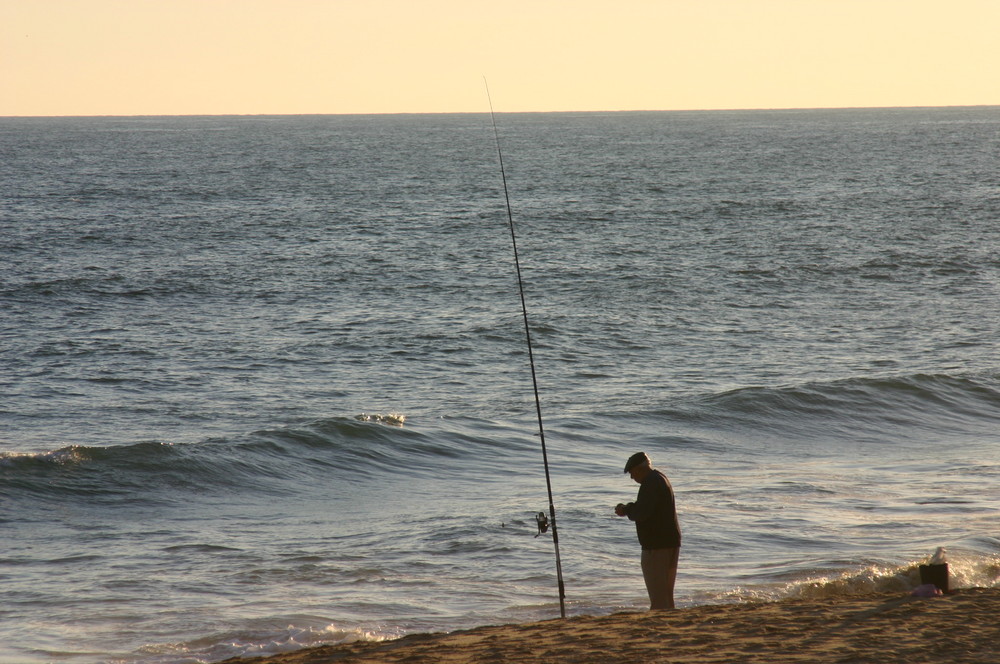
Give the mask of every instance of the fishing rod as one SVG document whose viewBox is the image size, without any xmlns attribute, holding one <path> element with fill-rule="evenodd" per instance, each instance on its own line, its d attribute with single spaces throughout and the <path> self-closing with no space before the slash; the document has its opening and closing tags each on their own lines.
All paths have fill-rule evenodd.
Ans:
<svg viewBox="0 0 1000 664">
<path fill-rule="evenodd" d="M 502 180 L 520 298 L 537 415 L 538 427 L 544 467 L 549 505 L 549 516 L 547 522 L 544 513 L 539 512 L 536 518 L 540 535 L 547 527 L 551 526 L 554 548 L 561 618 L 566 618 L 565 603 L 565 588 L 563 579 L 556 518 L 544 431 L 538 384 L 534 362 L 528 316 L 519 260 L 516 237 L 497 124 L 487 81 L 484 76 L 484 81 L 490 108 L 491 121 L 493 126 Z"/>
</svg>

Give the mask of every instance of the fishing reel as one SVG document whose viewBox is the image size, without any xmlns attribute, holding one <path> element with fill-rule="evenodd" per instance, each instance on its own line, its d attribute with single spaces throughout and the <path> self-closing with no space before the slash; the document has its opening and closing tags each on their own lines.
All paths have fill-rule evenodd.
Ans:
<svg viewBox="0 0 1000 664">
<path fill-rule="evenodd" d="M 549 520 L 544 512 L 538 512 L 535 517 L 538 530 L 537 535 L 536 533 L 535 538 L 547 532 L 549 527 Z"/>
</svg>

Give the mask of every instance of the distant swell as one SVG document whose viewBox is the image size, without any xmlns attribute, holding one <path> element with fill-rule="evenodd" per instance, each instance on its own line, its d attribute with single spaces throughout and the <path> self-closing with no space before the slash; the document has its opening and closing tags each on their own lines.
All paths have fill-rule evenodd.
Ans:
<svg viewBox="0 0 1000 664">
<path fill-rule="evenodd" d="M 891 378 L 857 378 L 827 383 L 815 383 L 779 388 L 745 388 L 704 397 L 686 402 L 664 414 L 686 423 L 734 431 L 794 434 L 805 437 L 858 436 L 865 438 L 896 434 L 902 430 L 932 435 L 936 432 L 975 431 L 993 431 L 1000 422 L 1000 381 L 995 377 L 956 377 L 945 375 L 917 374 Z"/>
</svg>

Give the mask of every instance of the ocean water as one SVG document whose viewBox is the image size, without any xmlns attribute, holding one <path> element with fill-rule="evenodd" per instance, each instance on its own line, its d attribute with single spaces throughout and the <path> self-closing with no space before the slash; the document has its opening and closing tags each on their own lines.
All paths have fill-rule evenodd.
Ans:
<svg viewBox="0 0 1000 664">
<path fill-rule="evenodd" d="M 181 664 L 279 652 L 319 644 L 559 616 L 551 532 L 538 536 L 534 515 L 548 506 L 521 311 L 493 131 L 488 115 L 0 119 L 0 663 Z M 570 616 L 643 609 L 646 603 L 633 525 L 613 516 L 613 505 L 636 494 L 621 466 L 632 452 L 645 450 L 674 483 L 684 538 L 676 595 L 680 606 L 910 589 L 919 583 L 916 567 L 939 547 L 947 548 L 953 587 L 1000 585 L 1000 107 L 975 108 L 720 112 L 501 114 L 497 117 L 523 271 Z"/>
</svg>

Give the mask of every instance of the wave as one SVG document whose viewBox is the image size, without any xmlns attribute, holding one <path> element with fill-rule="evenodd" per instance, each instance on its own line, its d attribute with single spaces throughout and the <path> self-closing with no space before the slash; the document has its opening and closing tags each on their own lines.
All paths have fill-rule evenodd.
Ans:
<svg viewBox="0 0 1000 664">
<path fill-rule="evenodd" d="M 791 438 L 800 442 L 842 440 L 847 439 L 870 444 L 884 444 L 903 439 L 931 444 L 958 436 L 993 436 L 1000 421 L 1000 376 L 953 376 L 942 374 L 914 374 L 894 377 L 859 377 L 835 381 L 779 387 L 750 387 L 687 398 L 652 414 L 708 438 L 735 433 L 745 437 Z"/>
<path fill-rule="evenodd" d="M 77 297 L 81 295 L 136 297 L 202 293 L 206 290 L 199 282 L 188 275 L 169 275 L 160 278 L 154 283 L 139 283 L 136 277 L 98 267 L 84 267 L 75 275 L 53 275 L 47 278 L 39 279 L 33 275 L 25 275 L 25 280 L 18 282 L 15 277 L 0 283 L 0 295 L 14 300 L 21 299 L 28 300 L 39 296 L 60 297 Z"/>
<path fill-rule="evenodd" d="M 818 570 L 788 574 L 791 579 L 737 587 L 716 595 L 708 595 L 698 598 L 697 603 L 774 601 L 784 599 L 821 599 L 860 595 L 894 593 L 910 593 L 923 584 L 919 567 L 928 563 L 928 558 L 897 564 L 871 562 L 849 565 L 850 569 L 838 572 Z M 948 577 L 949 589 L 981 587 L 1000 587 L 1000 557 L 995 553 L 983 553 L 967 550 L 959 554 L 951 553 L 948 557 Z"/>
<path fill-rule="evenodd" d="M 343 644 L 361 641 L 375 642 L 399 637 L 403 634 L 389 630 L 367 630 L 359 628 L 341 627 L 314 616 L 291 616 L 282 624 L 264 619 L 253 621 L 246 628 L 214 634 L 186 642 L 144 647 L 139 653 L 142 661 L 151 664 L 159 662 L 174 664 L 179 661 L 215 662 L 235 658 L 266 657 L 322 645 Z"/>
<path fill-rule="evenodd" d="M 443 466 L 505 472 L 523 459 L 537 462 L 537 440 L 521 425 L 474 417 L 408 418 L 401 414 L 365 414 L 321 419 L 297 426 L 262 430 L 234 437 L 179 444 L 151 441 L 105 447 L 72 445 L 30 454 L 0 453 L 0 496 L 23 495 L 60 500 L 70 496 L 102 501 L 131 500 L 174 501 L 195 492 L 209 495 L 250 491 L 293 496 L 318 482 L 358 483 L 381 473 L 404 473 L 409 476 L 437 477 Z M 598 462 L 607 454 L 603 432 L 622 429 L 625 420 L 646 421 L 652 444 L 695 444 L 725 452 L 772 454 L 778 451 L 807 455 L 823 453 L 846 441 L 882 450 L 903 441 L 930 446 L 962 439 L 993 440 L 1000 420 L 1000 378 L 992 376 L 968 377 L 916 374 L 910 376 L 861 378 L 781 387 L 753 387 L 692 397 L 674 403 L 669 409 L 552 416 L 570 458 L 560 459 L 563 467 L 575 472 L 580 464 Z"/>
<path fill-rule="evenodd" d="M 705 402 L 708 407 L 733 413 L 754 414 L 780 412 L 807 415 L 827 415 L 831 413 L 849 413 L 852 417 L 881 418 L 888 411 L 922 412 L 933 411 L 936 416 L 952 413 L 991 415 L 993 419 L 1000 420 L 1000 386 L 995 379 L 988 380 L 942 375 L 915 374 L 910 376 L 875 378 L 855 378 L 827 383 L 816 383 L 780 388 L 745 388 L 726 392 L 708 397 Z"/>
<path fill-rule="evenodd" d="M 101 501 L 134 500 L 164 501 L 187 500 L 193 490 L 202 495 L 248 491 L 287 495 L 308 489 L 316 481 L 361 482 L 358 471 L 365 467 L 367 474 L 405 470 L 409 475 L 434 475 L 446 459 L 475 459 L 477 464 L 501 466 L 509 453 L 524 448 L 527 443 L 500 425 L 491 425 L 484 421 L 453 418 L 445 428 L 431 421 L 424 428 L 407 426 L 405 414 L 362 414 L 357 416 L 320 419 L 301 426 L 257 431 L 234 438 L 215 438 L 196 443 L 176 444 L 155 441 L 105 447 L 73 445 L 36 453 L 0 452 L 0 497 L 28 496 L 34 499 L 62 500 L 71 497 Z"/>
<path fill-rule="evenodd" d="M 133 499 L 152 496 L 152 492 L 166 487 L 189 488 L 205 480 L 205 464 L 196 462 L 187 447 L 155 442 L 144 442 L 127 445 L 100 447 L 73 445 L 35 454 L 3 453 L 0 457 L 0 477 L 4 478 L 0 494 L 9 499 L 21 495 L 37 499 L 63 500 L 70 497 L 104 501 L 125 497 Z"/>
</svg>

